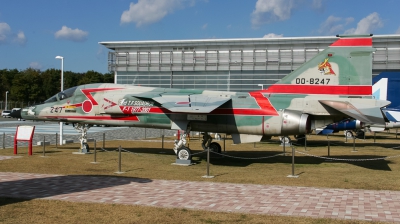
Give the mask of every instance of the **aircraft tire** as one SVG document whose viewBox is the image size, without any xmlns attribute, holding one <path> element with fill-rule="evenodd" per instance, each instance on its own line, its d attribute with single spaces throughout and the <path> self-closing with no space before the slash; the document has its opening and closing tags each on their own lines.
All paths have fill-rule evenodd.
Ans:
<svg viewBox="0 0 400 224">
<path fill-rule="evenodd" d="M 348 138 L 353 138 L 354 136 L 352 132 L 353 131 L 345 131 L 345 136 Z"/>
<path fill-rule="evenodd" d="M 178 150 L 177 154 L 177 158 L 181 160 L 191 160 L 191 150 L 187 147 L 183 146 Z"/>
<path fill-rule="evenodd" d="M 83 149 L 87 152 L 89 152 L 89 145 L 87 143 L 83 143 Z"/>
<path fill-rule="evenodd" d="M 291 140 L 289 136 L 282 136 L 284 137 L 280 137 L 280 140 L 282 144 L 290 144 L 291 142 Z"/>
<path fill-rule="evenodd" d="M 210 151 L 218 153 L 221 153 L 221 148 L 220 144 L 216 142 L 211 142 L 209 148 L 210 146 Z"/>
</svg>

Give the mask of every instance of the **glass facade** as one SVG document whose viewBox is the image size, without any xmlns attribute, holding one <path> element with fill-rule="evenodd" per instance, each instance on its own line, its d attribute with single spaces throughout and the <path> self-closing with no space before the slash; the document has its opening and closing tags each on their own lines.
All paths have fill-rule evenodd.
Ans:
<svg viewBox="0 0 400 224">
<path fill-rule="evenodd" d="M 155 87 L 170 88 L 202 89 L 226 91 L 235 91 L 239 92 L 256 90 L 262 88 L 258 85 L 261 84 L 265 87 L 275 83 L 287 74 L 283 71 L 254 71 L 217 71 L 213 72 L 201 71 L 192 71 L 150 72 L 118 72 L 117 81 L 118 84 L 130 84 Z"/>
<path fill-rule="evenodd" d="M 228 39 L 187 40 L 165 41 L 139 41 L 117 42 L 103 42 L 99 43 L 110 49 L 108 60 L 109 70 L 115 72 L 115 79 L 117 84 L 131 84 L 156 87 L 218 90 L 225 91 L 251 91 L 260 89 L 260 83 L 265 88 L 275 83 L 295 69 L 299 67 L 335 41 L 338 37 L 305 37 L 301 38 L 284 38 Z M 373 56 L 373 76 L 383 71 L 400 71 L 400 35 L 382 35 L 373 37 L 373 46 L 377 49 Z"/>
</svg>

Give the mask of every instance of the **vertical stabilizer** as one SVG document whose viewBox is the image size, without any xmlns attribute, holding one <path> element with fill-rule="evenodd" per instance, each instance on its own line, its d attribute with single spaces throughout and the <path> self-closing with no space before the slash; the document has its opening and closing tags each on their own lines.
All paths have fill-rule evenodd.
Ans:
<svg viewBox="0 0 400 224">
<path fill-rule="evenodd" d="M 376 99 L 388 100 L 392 103 L 383 109 L 383 110 L 388 120 L 394 122 L 400 122 L 400 87 L 399 89 L 400 83 L 400 72 L 383 72 L 373 79 L 374 83 L 373 87 L 373 94 Z"/>
<path fill-rule="evenodd" d="M 388 78 L 383 78 L 381 79 L 373 85 L 372 89 L 374 98 L 377 99 L 383 100 L 387 100 L 387 96 L 388 82 Z"/>
<path fill-rule="evenodd" d="M 374 95 L 376 99 L 384 99 L 390 101 L 391 101 L 391 105 L 388 106 L 388 108 L 395 108 L 400 111 L 400 72 L 396 71 L 394 72 L 383 72 L 381 73 L 377 76 L 373 78 L 373 84 L 374 82 L 373 89 Z M 382 95 L 382 94 L 387 94 L 383 96 Z M 384 98 L 382 97 L 386 97 L 386 99 Z"/>
<path fill-rule="evenodd" d="M 265 92 L 291 94 L 322 94 L 360 96 L 372 95 L 372 54 L 375 50 L 372 46 L 372 36 L 352 36 L 350 37 L 341 37 L 327 48 L 305 63 L 300 67 L 266 90 Z"/>
</svg>

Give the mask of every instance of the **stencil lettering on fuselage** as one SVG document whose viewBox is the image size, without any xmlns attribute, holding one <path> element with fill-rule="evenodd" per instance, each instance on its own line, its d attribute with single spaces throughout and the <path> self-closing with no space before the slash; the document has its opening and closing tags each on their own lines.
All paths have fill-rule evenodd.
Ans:
<svg viewBox="0 0 400 224">
<path fill-rule="evenodd" d="M 340 76 L 339 68 L 338 64 L 334 63 L 330 63 L 326 60 L 325 60 L 318 65 L 307 69 L 302 74 L 298 75 L 295 79 L 291 81 L 291 84 L 316 85 L 339 85 L 339 74 Z"/>
<path fill-rule="evenodd" d="M 124 99 L 119 100 L 118 103 L 119 106 L 147 106 L 151 107 L 154 106 L 154 102 L 153 101 L 149 101 L 133 100 L 128 100 L 124 98 Z"/>
</svg>

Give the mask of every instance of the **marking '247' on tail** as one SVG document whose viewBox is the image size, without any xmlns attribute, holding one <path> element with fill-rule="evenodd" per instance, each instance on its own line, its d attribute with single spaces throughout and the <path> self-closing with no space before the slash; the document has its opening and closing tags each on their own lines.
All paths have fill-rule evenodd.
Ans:
<svg viewBox="0 0 400 224">
<path fill-rule="evenodd" d="M 295 70 L 278 82 L 268 88 L 265 92 L 287 94 L 321 94 L 357 96 L 368 96 L 372 94 L 372 54 L 375 50 L 372 46 L 372 36 L 353 36 L 351 37 L 341 37 L 327 48 Z"/>
</svg>

